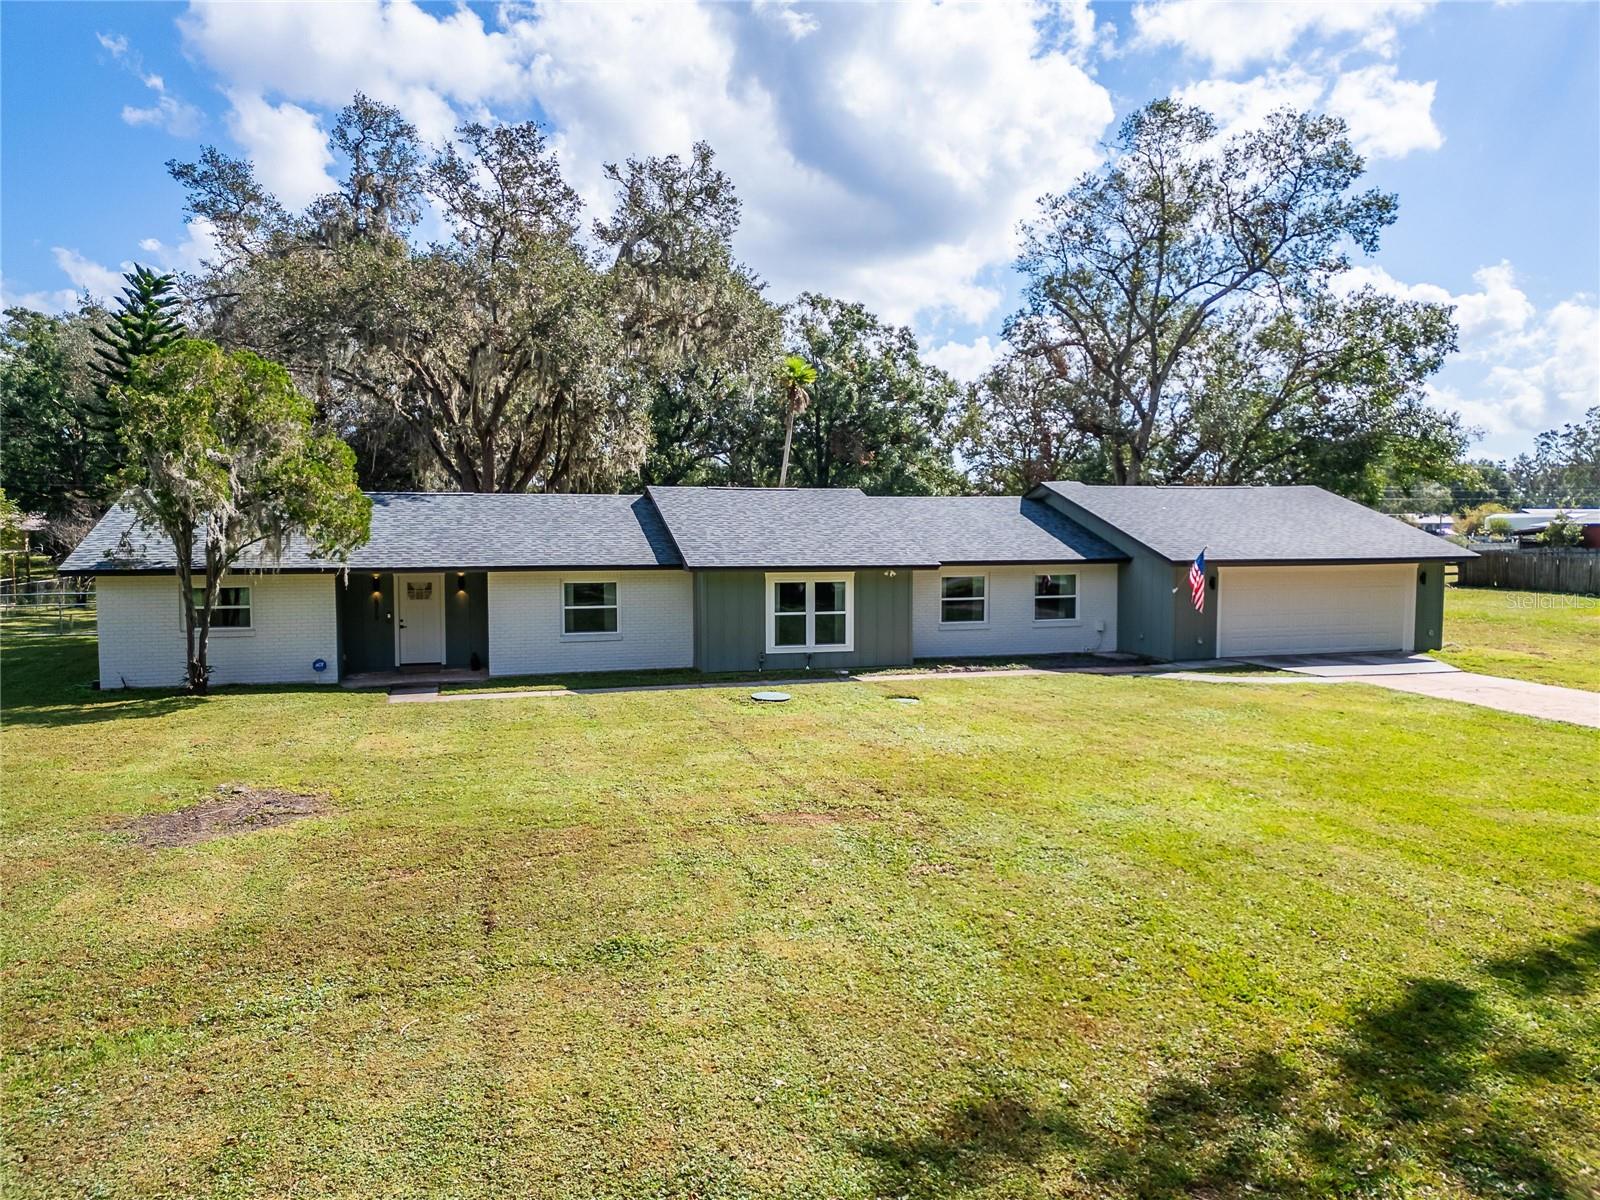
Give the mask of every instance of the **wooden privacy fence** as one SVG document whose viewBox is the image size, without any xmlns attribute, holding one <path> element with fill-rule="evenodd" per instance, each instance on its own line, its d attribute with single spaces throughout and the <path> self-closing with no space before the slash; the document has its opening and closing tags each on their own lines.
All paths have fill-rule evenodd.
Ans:
<svg viewBox="0 0 1600 1200">
<path fill-rule="evenodd" d="M 1600 550 L 1574 549 L 1480 550 L 1478 558 L 1458 563 L 1457 585 L 1465 587 L 1496 587 L 1543 592 L 1558 592 L 1600 595 Z"/>
</svg>

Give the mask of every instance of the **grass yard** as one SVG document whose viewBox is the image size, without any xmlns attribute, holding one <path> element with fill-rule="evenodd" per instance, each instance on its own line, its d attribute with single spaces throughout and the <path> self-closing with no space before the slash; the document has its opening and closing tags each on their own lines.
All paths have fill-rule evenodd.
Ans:
<svg viewBox="0 0 1600 1200">
<path fill-rule="evenodd" d="M 1435 656 L 1464 670 L 1578 688 L 1600 691 L 1600 598 L 1563 594 L 1537 593 L 1498 589 L 1447 587 L 1443 647 Z"/>
<path fill-rule="evenodd" d="M 1264 687 L 1126 677 L 1051 676 L 844 684 L 796 689 L 789 705 L 757 706 L 744 688 L 392 706 L 380 695 L 283 689 L 182 696 L 94 694 L 91 638 L 7 639 L 4 654 L 4 1194 L 9 1197 L 1177 1197 L 1594 1197 L 1600 1194 L 1600 741 L 1594 732 L 1353 685 Z M 145 849 L 122 827 L 133 818 L 186 807 L 231 783 L 326 794 L 321 816 L 174 849 Z"/>
</svg>

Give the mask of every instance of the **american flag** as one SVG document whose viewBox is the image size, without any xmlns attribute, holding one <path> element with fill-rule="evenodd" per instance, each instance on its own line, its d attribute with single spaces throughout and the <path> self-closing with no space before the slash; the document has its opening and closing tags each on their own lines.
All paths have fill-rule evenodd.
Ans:
<svg viewBox="0 0 1600 1200">
<path fill-rule="evenodd" d="M 1195 610 L 1200 613 L 1204 612 L 1206 576 L 1205 552 L 1203 548 L 1190 567 L 1188 575 L 1188 580 L 1191 591 L 1191 598 Z"/>
</svg>

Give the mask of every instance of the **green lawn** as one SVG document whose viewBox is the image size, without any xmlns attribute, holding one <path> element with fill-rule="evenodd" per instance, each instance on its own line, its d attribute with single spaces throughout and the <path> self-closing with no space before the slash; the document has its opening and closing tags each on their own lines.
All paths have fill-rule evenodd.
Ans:
<svg viewBox="0 0 1600 1200">
<path fill-rule="evenodd" d="M 1262 686 L 1062 675 L 809 686 L 785 706 L 756 706 L 743 688 L 392 706 L 381 695 L 287 689 L 223 692 L 208 699 L 91 693 L 91 640 L 9 639 L 3 653 L 4 1196 L 990 1197 L 1594 1197 L 1600 1179 L 1600 743 L 1594 732 L 1358 686 Z M 182 849 L 145 850 L 118 827 L 133 816 L 186 806 L 230 782 L 328 793 L 331 814 Z"/>
<path fill-rule="evenodd" d="M 1444 648 L 1435 656 L 1462 669 L 1538 682 L 1600 691 L 1600 598 L 1574 595 L 1453 587 L 1446 589 Z"/>
</svg>

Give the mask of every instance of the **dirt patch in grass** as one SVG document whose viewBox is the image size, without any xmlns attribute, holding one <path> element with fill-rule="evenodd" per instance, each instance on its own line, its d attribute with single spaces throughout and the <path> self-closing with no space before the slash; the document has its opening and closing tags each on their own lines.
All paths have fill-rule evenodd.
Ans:
<svg viewBox="0 0 1600 1200">
<path fill-rule="evenodd" d="M 841 809 L 816 812 L 794 811 L 757 813 L 753 819 L 764 824 L 792 827 L 818 827 L 874 819 L 875 814 L 866 809 Z"/>
<path fill-rule="evenodd" d="M 268 828 L 328 812 L 330 808 L 326 797 L 240 784 L 225 784 L 217 787 L 217 798 L 170 812 L 154 814 L 136 819 L 123 826 L 123 830 L 132 834 L 139 845 L 149 849 L 171 848 L 192 845 L 222 837 Z"/>
</svg>

